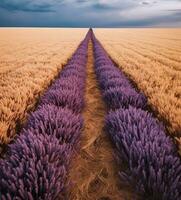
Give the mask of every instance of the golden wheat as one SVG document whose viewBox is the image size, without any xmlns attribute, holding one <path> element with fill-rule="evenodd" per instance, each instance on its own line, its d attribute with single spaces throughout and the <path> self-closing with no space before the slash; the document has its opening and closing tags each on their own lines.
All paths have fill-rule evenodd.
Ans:
<svg viewBox="0 0 181 200">
<path fill-rule="evenodd" d="M 37 101 L 38 98 L 43 91 L 47 88 L 51 81 L 57 74 L 61 70 L 62 66 L 72 54 L 86 33 L 86 29 L 0 29 L 0 144 L 7 144 L 13 139 L 17 131 L 25 121 L 28 112 L 32 110 Z"/>
<path fill-rule="evenodd" d="M 113 59 L 120 67 L 137 85 L 147 96 L 150 104 L 152 108 L 165 123 L 168 129 L 168 131 L 172 136 L 176 137 L 180 144 L 180 153 L 181 151 L 181 29 L 108 29 L 96 29 L 95 32 L 99 40 L 100 40 L 107 51 Z"/>
</svg>

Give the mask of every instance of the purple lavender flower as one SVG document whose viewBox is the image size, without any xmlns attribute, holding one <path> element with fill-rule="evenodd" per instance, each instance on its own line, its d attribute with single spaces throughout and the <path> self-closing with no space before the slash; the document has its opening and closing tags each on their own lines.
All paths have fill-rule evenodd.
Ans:
<svg viewBox="0 0 181 200">
<path fill-rule="evenodd" d="M 0 194 L 2 200 L 24 199 L 31 200 L 38 199 L 51 200 L 61 198 L 61 195 L 64 194 L 66 178 L 67 170 L 66 164 L 67 165 L 69 164 L 71 152 L 70 145 L 64 144 L 60 145 L 59 140 L 55 137 L 48 135 L 34 134 L 34 132 L 29 131 L 25 131 L 21 136 L 17 138 L 16 142 L 12 145 L 9 146 L 10 150 L 8 154 L 4 160 L 0 160 Z"/>
<path fill-rule="evenodd" d="M 176 149 L 171 139 L 166 136 L 163 126 L 162 126 L 153 118 L 151 114 L 140 109 L 130 107 L 127 109 L 119 109 L 114 112 L 111 112 L 106 118 L 106 123 L 105 128 L 107 132 L 110 136 L 117 149 L 117 157 L 120 162 L 125 161 L 128 167 L 128 168 L 124 173 L 120 172 L 120 176 L 126 181 L 131 184 L 134 185 L 138 192 L 143 194 L 144 199 L 157 200 L 178 200 L 181 196 L 181 162 L 177 154 Z"/>
<path fill-rule="evenodd" d="M 114 87 L 116 88 L 111 88 L 107 90 L 103 93 L 103 99 L 104 99 L 106 103 L 109 108 L 110 109 L 114 109 L 112 110 L 118 109 L 122 107 L 125 108 L 129 107 L 129 105 L 131 105 L 138 108 L 145 108 L 147 103 L 147 101 L 144 95 L 140 93 L 138 93 L 134 90 L 126 87 Z"/>
<path fill-rule="evenodd" d="M 92 39 L 94 45 L 95 65 L 95 69 L 96 73 L 104 99 L 109 109 L 115 110 L 110 112 L 106 118 L 105 130 L 109 135 L 116 149 L 116 154 L 118 163 L 123 162 L 127 165 L 127 169 L 119 173 L 121 178 L 136 188 L 143 200 L 177 200 L 181 199 L 181 162 L 173 142 L 169 137 L 167 137 L 163 126 L 147 112 L 142 110 L 146 105 L 147 101 L 145 96 L 141 93 L 137 92 L 130 83 L 122 72 L 117 70 L 116 66 L 112 65 L 108 68 L 105 64 L 108 60 L 108 55 L 93 34 Z"/>
<path fill-rule="evenodd" d="M 73 113 L 71 110 L 64 108 L 57 108 L 56 106 L 52 105 L 43 105 L 42 107 L 30 115 L 26 128 L 26 129 L 30 129 L 31 131 L 36 130 L 36 133 L 46 135 L 50 135 L 54 136 L 58 139 L 61 144 L 66 143 L 74 144 L 78 143 L 81 130 L 83 126 L 83 120 L 81 116 Z"/>
<path fill-rule="evenodd" d="M 85 76 L 86 76 L 85 68 L 87 57 L 87 49 L 90 37 L 90 33 L 89 31 L 84 40 L 74 54 L 68 65 L 64 67 L 58 78 L 41 98 L 41 103 L 36 111 L 31 114 L 25 127 L 17 138 L 14 143 L 8 146 L 8 151 L 4 159 L 0 159 L 0 199 L 5 200 L 21 199 L 32 200 L 47 200 L 66 199 L 65 191 L 69 164 L 74 150 L 79 142 L 80 135 L 83 124 L 83 120 L 80 114 L 84 101 Z"/>
<path fill-rule="evenodd" d="M 96 65 L 96 66 L 100 66 L 104 65 L 113 64 L 111 60 L 109 58 L 105 58 L 104 56 L 101 57 L 100 55 L 99 57 L 95 59 Z"/>
<path fill-rule="evenodd" d="M 104 80 L 101 80 L 102 82 L 101 81 L 102 85 L 102 89 L 105 90 L 107 89 L 108 90 L 112 88 L 117 88 L 121 87 L 132 88 L 128 80 L 117 78 L 113 78 L 106 81 Z"/>
<path fill-rule="evenodd" d="M 114 65 L 102 65 L 98 67 L 95 69 L 97 75 L 98 75 L 106 71 L 106 72 L 109 71 L 107 72 L 112 71 L 113 71 L 113 70 L 117 72 L 119 72 L 119 70 L 118 69 L 114 69 L 114 66 L 113 68 Z"/>
<path fill-rule="evenodd" d="M 80 113 L 84 105 L 84 102 L 80 95 L 78 91 L 74 90 L 70 90 L 62 89 L 61 90 L 57 89 L 56 90 L 52 90 L 47 93 L 41 100 L 41 105 L 46 105 L 44 104 L 51 105 L 55 105 L 62 108 L 68 108 L 72 110 L 72 111 L 76 113 Z"/>
</svg>

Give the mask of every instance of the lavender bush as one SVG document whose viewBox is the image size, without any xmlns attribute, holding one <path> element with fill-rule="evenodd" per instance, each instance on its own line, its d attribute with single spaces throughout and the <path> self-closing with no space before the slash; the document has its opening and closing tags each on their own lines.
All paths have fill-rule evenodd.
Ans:
<svg viewBox="0 0 181 200">
<path fill-rule="evenodd" d="M 88 44 L 90 37 L 90 30 L 84 40 L 79 46 L 67 65 L 60 74 L 57 79 L 42 97 L 39 105 L 37 111 L 31 114 L 25 127 L 17 138 L 16 141 L 8 146 L 8 151 L 4 159 L 0 159 L 0 199 L 5 200 L 51 200 L 66 199 L 65 191 L 67 178 L 68 168 L 71 158 L 73 152 L 79 142 L 80 135 L 83 124 L 83 120 L 80 114 L 83 105 L 86 71 L 85 67 L 87 59 L 87 54 Z"/>
<path fill-rule="evenodd" d="M 35 129 L 37 134 L 50 135 L 54 136 L 58 139 L 61 144 L 66 143 L 74 144 L 78 143 L 79 139 L 80 132 L 83 126 L 83 120 L 80 114 L 75 114 L 69 109 L 61 108 L 57 108 L 57 106 L 53 105 L 45 105 L 30 115 L 29 120 L 29 122 L 26 127 L 26 130 L 29 129 L 33 132 Z"/>
<path fill-rule="evenodd" d="M 147 103 L 147 99 L 144 94 L 137 92 L 130 83 L 127 79 L 127 78 L 113 63 L 99 43 L 93 35 L 94 50 L 95 60 L 95 71 L 99 82 L 100 88 L 102 91 L 103 97 L 108 108 L 109 109 L 118 109 L 122 107 L 126 108 L 130 105 L 137 107 L 145 108 Z"/>
<path fill-rule="evenodd" d="M 124 160 L 129 168 L 123 173 L 120 172 L 120 176 L 126 181 L 134 185 L 139 193 L 142 193 L 144 199 L 165 200 L 179 200 L 179 197 L 181 197 L 181 163 L 178 157 L 176 149 L 171 139 L 165 135 L 164 129 L 152 116 L 152 115 L 145 111 L 131 107 L 127 109 L 119 109 L 114 112 L 110 113 L 106 118 L 106 123 L 105 127 L 107 132 L 110 136 L 118 151 L 117 155 L 119 160 Z"/>
<path fill-rule="evenodd" d="M 70 109 L 74 111 L 72 112 L 80 113 L 81 109 L 82 110 L 84 103 L 82 98 L 80 98 L 80 93 L 76 91 L 78 90 L 60 89 L 62 90 L 56 89 L 57 90 L 52 90 L 47 93 L 42 99 L 41 102 L 42 105 L 47 104 L 52 104 L 57 106 L 60 107 L 64 108 L 65 107 Z"/>
<path fill-rule="evenodd" d="M 65 85 L 74 87 L 74 89 L 79 87 L 80 88 L 82 89 L 79 91 L 83 91 L 84 87 L 85 80 L 83 79 L 80 80 L 78 77 L 72 76 L 74 77 L 68 77 L 64 78 L 66 77 L 61 77 L 56 81 L 55 82 L 50 89 L 51 91 L 51 89 L 55 89 L 59 87 L 60 86 Z M 47 93 L 49 91 L 48 89 Z M 47 94 L 46 92 L 45 94 Z M 72 84 L 73 83 L 75 84 Z"/>
<path fill-rule="evenodd" d="M 112 71 L 113 71 L 113 66 L 115 65 L 97 65 L 100 67 L 95 69 L 96 73 L 97 76 L 101 74 L 102 74 L 103 71 L 107 71 L 105 72 L 109 71 L 107 72 Z M 120 70 L 116 69 L 114 71 L 118 72 Z"/>
<path fill-rule="evenodd" d="M 9 146 L 10 150 L 5 160 L 0 160 L 0 199 L 5 200 L 11 200 L 18 199 L 23 200 L 28 199 L 26 200 L 44 199 L 49 200 L 56 199 L 60 198 L 64 191 L 65 184 L 67 171 L 66 166 L 70 159 L 71 151 L 69 145 L 65 144 L 60 144 L 58 139 L 49 135 L 43 135 L 28 131 L 25 131 L 21 136 L 17 138 L 16 142 L 12 145 Z"/>
<path fill-rule="evenodd" d="M 105 125 L 105 130 L 110 137 L 112 142 L 116 149 L 116 155 L 118 163 L 125 163 L 127 167 L 124 171 L 122 170 L 119 174 L 120 178 L 133 186 L 140 195 L 140 198 L 144 200 L 181 200 L 181 161 L 175 148 L 173 141 L 167 136 L 163 127 L 154 117 L 142 108 L 146 109 L 146 105 L 147 101 L 145 96 L 141 93 L 135 90 L 125 75 L 112 63 L 107 54 L 93 34 L 92 35 L 92 40 L 94 45 L 95 65 L 95 70 L 102 94 L 105 102 L 109 110 L 109 114 L 106 116 Z"/>
<path fill-rule="evenodd" d="M 115 87 L 107 90 L 103 93 L 103 98 L 106 103 L 107 104 L 109 109 L 113 109 L 113 110 L 121 108 L 121 107 L 126 108 L 130 105 L 131 105 L 138 108 L 145 108 L 147 103 L 146 99 L 144 95 L 140 93 L 138 93 L 134 90 L 129 88 L 130 87 Z"/>
<path fill-rule="evenodd" d="M 110 89 L 112 88 L 123 87 L 129 88 L 130 84 L 129 81 L 118 78 L 113 78 L 106 81 L 107 80 L 100 80 L 100 85 L 102 85 L 102 89 L 105 90 L 106 87 L 108 91 Z"/>
</svg>

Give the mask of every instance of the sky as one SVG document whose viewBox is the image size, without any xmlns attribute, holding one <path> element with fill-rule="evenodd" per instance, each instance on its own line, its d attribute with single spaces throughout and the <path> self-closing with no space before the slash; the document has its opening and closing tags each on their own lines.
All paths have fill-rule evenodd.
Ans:
<svg viewBox="0 0 181 200">
<path fill-rule="evenodd" d="M 0 0 L 0 27 L 15 27 L 19 26 L 26 27 L 181 27 L 181 0 Z"/>
</svg>

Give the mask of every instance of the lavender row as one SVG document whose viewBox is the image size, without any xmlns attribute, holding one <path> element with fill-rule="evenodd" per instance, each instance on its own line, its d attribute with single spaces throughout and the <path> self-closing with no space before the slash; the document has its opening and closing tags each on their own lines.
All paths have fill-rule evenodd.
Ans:
<svg viewBox="0 0 181 200">
<path fill-rule="evenodd" d="M 86 73 L 87 52 L 88 46 L 88 42 L 90 38 L 90 32 L 88 32 L 85 39 L 80 45 L 60 74 L 57 79 L 40 100 L 40 104 L 35 112 L 31 114 L 25 127 L 17 138 L 14 144 L 9 145 L 9 149 L 5 159 L 0 159 L 0 199 L 5 200 L 49 200 L 64 199 L 66 198 L 65 191 L 68 169 L 73 151 L 78 144 L 81 131 L 83 124 L 83 120 L 80 113 L 84 104 L 84 92 Z"/>
<path fill-rule="evenodd" d="M 135 90 L 127 78 L 113 63 L 97 39 L 92 34 L 92 39 L 94 44 L 95 66 L 95 71 L 97 76 L 104 100 L 109 110 L 108 114 L 105 121 L 105 129 L 112 141 L 116 149 L 116 155 L 118 162 L 126 164 L 127 168 L 124 172 L 119 172 L 120 179 L 133 186 L 143 199 L 156 200 L 177 200 L 181 199 L 181 162 L 176 150 L 175 146 L 170 138 L 166 136 L 164 128 L 151 114 L 145 111 L 147 103 L 146 97 L 141 93 Z"/>
</svg>

